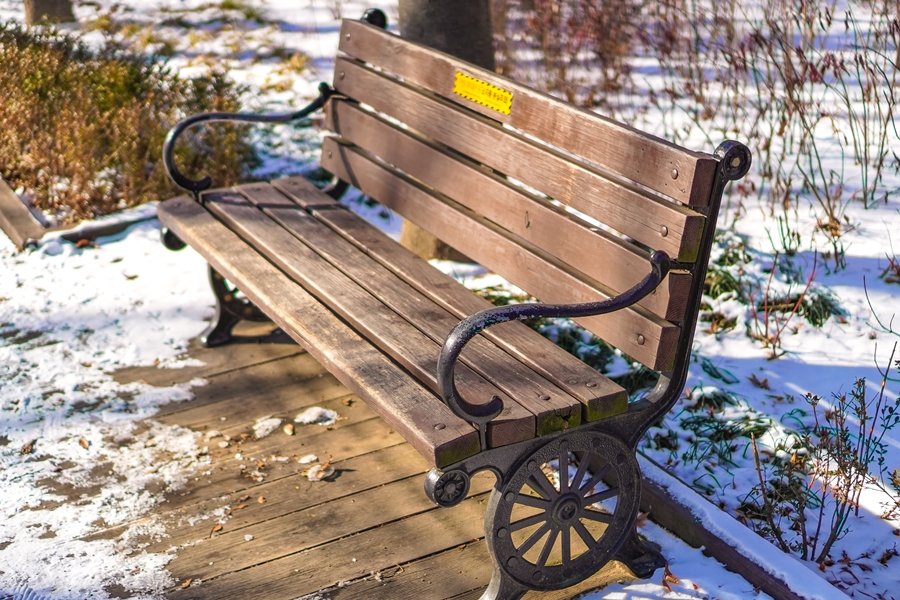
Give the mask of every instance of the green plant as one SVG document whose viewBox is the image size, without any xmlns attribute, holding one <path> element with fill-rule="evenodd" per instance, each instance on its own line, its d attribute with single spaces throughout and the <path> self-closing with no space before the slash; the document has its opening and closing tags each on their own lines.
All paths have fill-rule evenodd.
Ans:
<svg viewBox="0 0 900 600">
<path fill-rule="evenodd" d="M 216 110 L 231 111 L 238 109 L 241 90 L 219 72 L 189 80 L 179 79 L 163 65 L 124 51 L 112 41 L 93 51 L 74 38 L 51 30 L 27 30 L 13 23 L 0 24 L 0 120 L 4 125 L 4 135 L 0 137 L 0 173 L 16 188 L 24 188 L 37 207 L 52 214 L 60 224 L 87 219 L 170 195 L 173 189 L 164 172 L 161 159 L 162 142 L 168 129 L 187 114 Z M 207 172 L 219 184 L 230 184 L 247 177 L 256 160 L 246 127 L 215 126 L 192 131 L 176 151 L 178 162 L 189 176 Z"/>
</svg>

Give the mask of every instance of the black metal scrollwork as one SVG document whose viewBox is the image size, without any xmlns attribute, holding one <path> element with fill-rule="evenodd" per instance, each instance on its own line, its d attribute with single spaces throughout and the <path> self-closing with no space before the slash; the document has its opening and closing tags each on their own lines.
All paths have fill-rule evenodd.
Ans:
<svg viewBox="0 0 900 600">
<path fill-rule="evenodd" d="M 665 278 L 670 268 L 671 261 L 666 253 L 658 251 L 650 256 L 651 272 L 639 283 L 619 296 L 602 301 L 579 304 L 547 304 L 535 303 L 511 305 L 484 310 L 464 319 L 450 332 L 442 348 L 437 367 L 439 389 L 445 402 L 455 414 L 478 427 L 482 450 L 487 449 L 486 434 L 486 425 L 503 411 L 503 402 L 495 395 L 486 404 L 474 404 L 462 398 L 455 385 L 454 374 L 458 356 L 470 339 L 489 326 L 512 320 L 524 320 L 545 317 L 582 317 L 599 315 L 622 309 L 634 304 L 650 294 Z"/>
<path fill-rule="evenodd" d="M 307 116 L 323 107 L 327 101 L 335 92 L 328 84 L 323 82 L 319 86 L 319 96 L 303 109 L 290 113 L 261 115 L 245 113 L 233 113 L 215 112 L 196 115 L 183 120 L 170 130 L 166 137 L 163 149 L 163 155 L 164 165 L 171 180 L 179 187 L 189 192 L 198 200 L 201 192 L 211 187 L 212 181 L 209 176 L 205 176 L 199 180 L 192 180 L 181 173 L 175 164 L 174 155 L 175 144 L 179 136 L 186 130 L 200 123 L 222 121 L 258 122 L 265 123 L 281 123 L 296 120 Z"/>
</svg>

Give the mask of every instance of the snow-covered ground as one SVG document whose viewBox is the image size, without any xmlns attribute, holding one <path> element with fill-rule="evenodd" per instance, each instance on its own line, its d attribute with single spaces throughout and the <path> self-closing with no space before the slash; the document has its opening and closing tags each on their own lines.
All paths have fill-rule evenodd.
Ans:
<svg viewBox="0 0 900 600">
<path fill-rule="evenodd" d="M 146 489 L 173 490 L 206 464 L 204 442 L 188 430 L 153 424 L 152 415 L 159 405 L 190 398 L 190 388 L 203 382 L 168 388 L 115 383 L 110 372 L 126 366 L 153 365 L 176 368 L 185 362 L 178 357 L 212 314 L 203 261 L 190 250 L 175 255 L 159 245 L 157 223 L 148 221 L 84 249 L 55 238 L 45 239 L 37 249 L 18 254 L 3 236 L 0 241 L 0 599 L 22 583 L 53 598 L 105 598 L 104 586 L 114 582 L 144 598 L 157 598 L 172 582 L 164 567 L 171 554 L 124 553 L 130 539 L 157 525 L 143 517 L 162 498 Z M 757 481 L 749 436 L 734 437 L 730 465 L 718 455 L 697 461 L 684 458 L 685 450 L 701 435 L 685 427 L 702 390 L 712 387 L 729 392 L 731 403 L 717 415 L 721 424 L 759 424 L 766 432 L 758 438 L 761 458 L 777 457 L 778 447 L 813 417 L 804 395 L 816 393 L 830 409 L 834 393 L 850 393 L 857 378 L 866 377 L 869 394 L 877 394 L 894 345 L 900 330 L 900 285 L 878 277 L 900 250 L 900 202 L 894 197 L 872 211 L 851 203 L 845 215 L 855 227 L 843 234 L 848 268 L 833 274 L 806 246 L 787 265 L 782 257 L 773 286 L 787 289 L 790 272 L 799 273 L 792 291 L 800 292 L 813 271 L 812 286 L 836 297 L 842 311 L 817 329 L 796 315 L 783 331 L 783 357 L 768 361 L 767 350 L 744 333 L 755 322 L 747 305 L 728 295 L 709 300 L 712 310 L 734 320 L 734 329 L 715 331 L 702 322 L 697 331 L 687 395 L 661 428 L 652 430 L 643 451 L 733 516 Z M 176 51 L 170 64 L 187 76 L 213 61 L 225 61 L 233 78 L 251 87 L 248 110 L 281 110 L 302 105 L 314 96 L 317 81 L 328 81 L 337 42 L 338 16 L 358 17 L 369 5 L 382 7 L 396 24 L 396 3 L 273 0 L 257 5 L 263 18 L 223 23 L 219 9 L 195 0 L 102 2 L 77 5 L 79 23 L 89 23 L 119 5 L 116 15 L 154 31 L 151 44 L 171 43 Z M 867 486 L 829 563 L 813 564 L 800 577 L 825 578 L 857 597 L 896 597 L 900 559 L 892 554 L 900 542 L 898 491 L 884 480 L 882 490 Z M 765 598 L 743 580 L 651 524 L 643 532 L 661 545 L 681 581 L 667 594 L 658 581 L 612 586 L 587 598 Z M 727 267 L 764 288 L 774 263 L 772 237 L 777 238 L 777 224 L 768 212 L 747 199 L 732 240 L 743 239 L 750 261 Z M 269 153 L 261 172 L 302 172 L 314 158 L 316 135 L 280 126 L 259 134 Z M 900 469 L 900 429 L 884 435 L 886 470 Z M 461 265 L 442 264 L 473 287 L 497 284 L 497 280 Z M 125 533 L 115 540 L 83 541 L 94 530 L 127 524 Z M 0 0 L 0 20 L 25 18 L 20 0 Z M 393 234 L 399 230 L 399 220 L 374 208 L 367 215 Z M 805 238 L 812 239 L 816 215 L 800 213 L 796 221 Z M 895 369 L 886 383 L 885 398 L 892 403 L 900 393 L 900 376 Z M 668 436 L 671 429 L 677 450 L 649 442 L 653 435 Z M 304 69 L 283 68 L 296 52 L 309 59 Z M 191 36 L 181 24 L 158 25 L 173 16 L 195 26 Z M 755 544 L 756 534 L 746 528 L 747 545 Z M 100 39 L 96 30 L 85 37 Z"/>
</svg>

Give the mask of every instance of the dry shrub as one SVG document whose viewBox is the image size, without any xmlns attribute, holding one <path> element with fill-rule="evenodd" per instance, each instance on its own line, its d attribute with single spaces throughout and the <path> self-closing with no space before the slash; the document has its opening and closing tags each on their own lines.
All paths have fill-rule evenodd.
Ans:
<svg viewBox="0 0 900 600">
<path fill-rule="evenodd" d="M 642 0 L 492 0 L 492 14 L 498 71 L 506 76 L 515 77 L 539 89 L 556 93 L 571 102 L 590 107 L 605 104 L 611 93 L 620 91 L 630 83 L 631 68 L 628 59 L 633 52 Z"/>
<path fill-rule="evenodd" d="M 210 110 L 237 111 L 241 90 L 218 73 L 189 80 L 178 79 L 163 65 L 126 52 L 110 42 L 94 51 L 75 39 L 50 30 L 27 30 L 14 23 L 0 24 L 0 123 L 4 123 L 0 141 L 0 174 L 16 188 L 23 188 L 37 207 L 52 214 L 60 224 L 88 219 L 142 203 L 165 198 L 173 192 L 162 165 L 161 148 L 168 128 L 186 115 Z M 190 174 L 205 168 L 219 184 L 228 184 L 246 177 L 256 160 L 245 127 L 209 127 L 197 132 L 178 150 L 178 162 Z"/>
</svg>

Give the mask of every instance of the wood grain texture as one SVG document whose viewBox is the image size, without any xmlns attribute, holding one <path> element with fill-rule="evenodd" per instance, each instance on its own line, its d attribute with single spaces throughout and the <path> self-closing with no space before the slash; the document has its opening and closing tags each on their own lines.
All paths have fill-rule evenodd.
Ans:
<svg viewBox="0 0 900 600">
<path fill-rule="evenodd" d="M 511 81 L 447 55 L 409 41 L 362 22 L 345 19 L 342 24 L 339 50 L 359 60 L 373 64 L 409 82 L 432 91 L 465 107 L 534 136 L 554 146 L 608 169 L 649 188 L 665 194 L 680 202 L 696 206 L 705 206 L 709 203 L 714 166 L 717 161 L 710 155 L 691 151 Z M 456 95 L 452 91 L 456 72 L 462 72 L 513 93 L 512 110 L 507 116 Z M 335 69 L 335 85 L 340 83 L 341 69 Z M 678 172 L 677 179 L 672 177 L 673 169 Z"/>
<path fill-rule="evenodd" d="M 113 379 L 119 383 L 145 382 L 150 385 L 158 387 L 166 387 L 190 381 L 195 378 L 208 378 L 292 356 L 301 355 L 306 352 L 288 336 L 271 323 L 262 323 L 243 321 L 236 326 L 234 343 L 215 348 L 204 348 L 196 337 L 189 341 L 186 353 L 204 364 L 200 366 L 189 366 L 181 368 L 160 368 L 156 366 L 130 367 L 118 370 L 112 373 Z M 161 411 L 178 410 L 178 403 L 165 406 Z"/>
<path fill-rule="evenodd" d="M 0 228 L 9 238 L 17 249 L 21 250 L 30 243 L 40 240 L 46 230 L 37 220 L 4 180 L 0 177 Z"/>
<path fill-rule="evenodd" d="M 269 600 L 289 600 L 297 597 L 297 590 L 315 590 L 331 586 L 339 582 L 354 579 L 410 561 L 416 558 L 448 549 L 473 541 L 483 535 L 484 504 L 487 498 L 483 495 L 470 498 L 450 509 L 437 509 L 393 522 L 297 553 L 290 554 L 245 570 L 234 572 L 204 582 L 199 586 L 172 590 L 168 596 L 174 600 L 232 600 L 252 598 L 265 598 Z"/>
<path fill-rule="evenodd" d="M 534 331 L 521 322 L 506 322 L 487 329 L 482 334 L 560 387 L 584 402 L 587 409 L 584 420 L 592 421 L 624 412 L 628 403 L 624 389 Z M 382 232 L 352 212 L 346 211 L 318 211 L 313 214 L 321 221 L 425 295 L 460 319 L 493 306 L 486 300 L 474 294 L 464 286 L 440 272 L 412 252 L 399 246 Z"/>
<path fill-rule="evenodd" d="M 331 589 L 327 592 L 329 600 L 479 600 L 486 587 L 491 575 L 491 560 L 484 542 L 480 540 L 476 543 L 471 543 L 383 572 L 381 582 L 371 577 L 350 583 L 341 588 Z M 636 579 L 626 567 L 617 561 L 611 561 L 597 573 L 584 581 L 562 590 L 550 591 L 529 591 L 522 600 L 571 600 L 585 593 L 615 581 L 628 581 Z"/>
<path fill-rule="evenodd" d="M 412 515 L 434 510 L 435 506 L 422 492 L 422 477 L 413 477 L 394 482 L 369 490 L 283 515 L 238 529 L 226 528 L 204 543 L 204 553 L 200 555 L 180 555 L 166 567 L 183 579 L 188 578 L 207 580 L 251 567 L 314 547 Z M 481 475 L 472 479 L 472 494 L 483 493 L 491 488 L 493 476 Z M 378 510 L 364 510 L 365 506 L 378 507 Z M 248 541 L 243 538 L 248 534 L 254 537 Z M 240 545 L 241 551 L 235 552 L 235 545 Z"/>
<path fill-rule="evenodd" d="M 428 389 L 416 383 L 368 342 L 351 330 L 332 313 L 217 221 L 196 202 L 186 196 L 163 202 L 157 209 L 161 222 L 202 255 L 221 273 L 237 285 L 255 305 L 266 308 L 270 317 L 303 346 L 345 385 L 362 398 L 384 419 L 389 422 L 428 460 L 438 466 L 450 464 L 478 452 L 477 432 L 440 403 L 431 403 L 427 412 L 422 412 L 422 399 L 434 396 Z"/>
<path fill-rule="evenodd" d="M 381 158 L 419 181 L 454 200 L 547 252 L 619 293 L 631 288 L 649 272 L 649 253 L 633 244 L 629 244 L 577 218 L 560 208 L 510 184 L 503 178 L 462 157 L 455 156 L 347 101 L 334 101 L 331 112 L 336 131 L 346 140 Z M 680 321 L 686 309 L 691 280 L 690 272 L 673 270 L 655 292 L 639 303 L 665 320 Z M 461 252 L 466 253 L 466 246 L 456 246 Z"/>
<path fill-rule="evenodd" d="M 354 147 L 340 144 L 331 137 L 323 143 L 322 166 L 413 221 L 427 222 L 434 235 L 452 245 L 467 240 L 467 253 L 474 259 L 545 302 L 556 303 L 579 303 L 606 299 L 615 295 L 600 283 L 589 284 L 571 273 L 565 265 L 526 243 L 516 243 L 494 224 L 445 197 L 438 198 L 422 185 L 391 169 L 388 165 L 374 161 Z M 606 315 L 577 319 L 582 325 L 635 359 L 655 370 L 669 371 L 672 367 L 680 329 L 639 307 L 631 307 Z M 329 150 L 334 158 L 326 158 Z"/>
<path fill-rule="evenodd" d="M 209 210 L 288 275 L 350 324 L 353 328 L 399 363 L 420 382 L 437 393 L 437 362 L 441 345 L 426 336 L 408 322 L 327 262 L 313 250 L 277 224 L 240 194 L 228 190 L 205 194 L 205 202 Z M 474 403 L 486 403 L 495 395 L 505 403 L 502 413 L 488 425 L 488 443 L 493 446 L 500 446 L 535 437 L 535 417 L 497 386 L 464 365 L 458 365 L 455 378 L 461 394 Z M 447 406 L 430 396 L 421 401 L 416 410 L 425 416 L 433 409 L 443 412 Z M 417 319 L 430 320 L 438 317 L 437 311 L 426 306 L 420 309 Z M 341 346 L 329 345 L 324 348 L 330 352 L 342 352 Z M 296 216 L 315 222 L 313 218 L 304 212 Z M 503 377 L 503 373 L 494 375 L 491 380 Z M 437 402 L 441 407 L 431 407 L 432 402 Z"/>
<path fill-rule="evenodd" d="M 651 195 L 633 186 L 627 186 L 604 178 L 584 164 L 577 163 L 561 153 L 540 145 L 485 118 L 459 109 L 448 101 L 422 93 L 347 59 L 338 59 L 336 69 L 345 76 L 335 80 L 339 91 L 401 121 L 425 135 L 469 157 L 521 182 L 651 248 L 661 250 L 682 262 L 693 262 L 696 258 L 705 217 L 695 211 Z M 344 123 L 334 121 L 335 130 L 344 131 Z"/>
<path fill-rule="evenodd" d="M 306 212 L 272 186 L 264 183 L 242 185 L 236 189 L 299 240 L 437 344 L 442 345 L 450 331 L 458 324 L 458 319 L 395 275 Z M 476 336 L 466 347 L 461 355 L 461 362 L 495 385 L 535 416 L 536 432 L 540 435 L 577 426 L 581 421 L 581 403 L 481 336 Z M 308 184 L 308 199 L 320 193 L 312 184 Z M 305 260 L 296 265 L 302 268 Z"/>
</svg>

